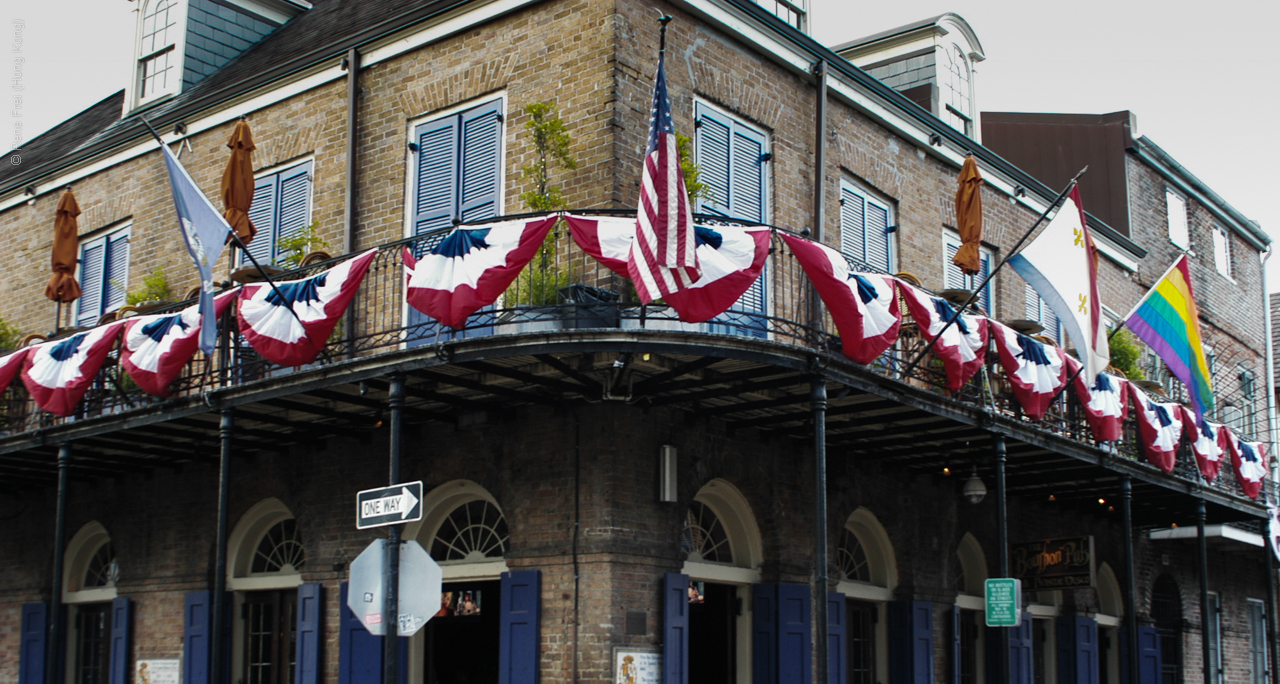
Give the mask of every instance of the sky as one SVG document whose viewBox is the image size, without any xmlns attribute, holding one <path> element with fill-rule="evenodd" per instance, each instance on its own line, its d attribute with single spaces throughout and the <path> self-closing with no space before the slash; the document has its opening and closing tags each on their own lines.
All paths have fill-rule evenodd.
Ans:
<svg viewBox="0 0 1280 684">
<path fill-rule="evenodd" d="M 1270 130 L 1280 116 L 1280 52 L 1274 48 L 1274 27 L 1280 24 L 1280 3 L 1275 0 L 1218 0 L 1208 4 L 1183 0 L 1081 0 L 1068 4 L 1038 0 L 978 0 L 879 2 L 852 0 L 809 0 L 815 39 L 833 45 L 949 11 L 962 15 L 973 26 L 988 59 L 976 66 L 977 101 L 983 111 L 1102 113 L 1129 109 L 1137 115 L 1138 133 L 1148 136 L 1246 216 L 1259 222 L 1267 232 L 1280 238 L 1280 209 L 1276 189 L 1280 180 L 1280 131 Z M 132 0 L 74 0 L 36 3 L 7 0 L 1 9 L 9 62 L 4 69 L 8 110 L 0 127 L 3 149 L 14 148 L 123 87 L 130 73 L 136 3 Z M 1268 290 L 1280 292 L 1280 257 L 1268 263 Z"/>
</svg>

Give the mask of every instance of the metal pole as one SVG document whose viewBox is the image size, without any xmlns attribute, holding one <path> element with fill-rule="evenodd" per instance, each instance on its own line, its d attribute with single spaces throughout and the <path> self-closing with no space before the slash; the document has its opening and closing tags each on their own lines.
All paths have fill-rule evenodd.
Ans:
<svg viewBox="0 0 1280 684">
<path fill-rule="evenodd" d="M 827 406 L 827 393 L 825 377 L 816 376 L 811 379 L 811 404 L 813 421 L 815 469 L 815 535 L 814 542 L 815 568 L 812 592 L 816 637 L 813 644 L 815 661 L 814 680 L 817 684 L 828 684 L 828 606 L 827 602 L 828 580 L 827 515 L 825 429 L 825 417 Z"/>
<path fill-rule="evenodd" d="M 357 165 L 359 117 L 359 80 L 361 68 L 361 54 L 357 48 L 351 47 L 348 52 L 346 60 L 348 73 L 347 92 L 347 133 L 345 170 L 344 223 L 343 250 L 346 255 L 352 253 L 356 245 L 357 209 L 357 185 L 356 181 Z M 355 299 L 348 306 L 345 326 L 346 352 L 349 358 L 354 356 L 355 334 Z"/>
<path fill-rule="evenodd" d="M 1206 512 L 1204 499 L 1198 499 L 1197 504 L 1197 521 L 1200 586 L 1201 622 L 1202 642 L 1202 664 L 1203 680 L 1205 684 L 1212 684 L 1210 637 L 1209 591 L 1208 584 L 1207 542 L 1205 534 Z"/>
<path fill-rule="evenodd" d="M 1005 438 L 1003 434 L 993 433 L 996 506 L 996 515 L 998 563 L 997 572 L 1000 578 L 1010 577 L 1009 563 L 1005 469 L 1007 459 Z M 999 643 L 998 650 L 999 656 L 996 663 L 996 682 L 1009 682 L 1009 628 L 1003 627 L 997 629 Z M 1021 610 L 1021 606 L 1017 606 L 1015 610 Z"/>
<path fill-rule="evenodd" d="M 45 681 L 49 684 L 59 684 L 61 678 L 60 657 L 62 650 L 64 627 L 62 613 L 62 598 L 64 566 L 67 493 L 71 458 L 71 444 L 63 443 L 59 448 L 57 459 L 58 477 L 56 507 L 53 574 L 52 581 L 50 613 L 48 617 L 48 637 L 46 645 Z"/>
<path fill-rule="evenodd" d="M 825 138 L 827 111 L 827 66 L 825 60 L 820 59 L 812 65 L 817 82 L 817 94 L 815 124 L 814 222 L 811 236 L 815 242 L 822 243 L 825 218 Z M 820 332 L 823 326 L 823 322 L 820 300 L 813 285 L 809 283 L 808 290 L 810 300 L 809 325 L 812 330 Z"/>
<path fill-rule="evenodd" d="M 226 585 L 227 565 L 227 544 L 229 520 L 229 487 L 234 421 L 232 408 L 222 408 L 220 423 L 220 463 L 217 514 L 212 606 L 212 635 L 210 673 L 213 684 L 221 684 L 229 679 L 224 669 L 226 659 L 227 632 L 230 626 L 227 619 Z"/>
<path fill-rule="evenodd" d="M 399 653 L 398 630 L 398 592 L 401 525 L 391 525 L 389 529 L 383 572 L 384 599 L 383 622 L 385 629 L 383 679 L 384 684 L 396 684 Z M 398 373 L 391 376 L 389 390 L 390 425 L 389 448 L 389 485 L 396 485 L 400 480 L 402 422 L 405 397 L 404 388 L 404 376 Z"/>
<path fill-rule="evenodd" d="M 1125 629 L 1127 633 L 1129 682 L 1139 682 L 1139 664 L 1136 656 L 1138 635 L 1137 601 L 1136 597 L 1137 587 L 1135 569 L 1132 512 L 1132 491 L 1131 476 L 1123 475 L 1121 479 L 1121 503 L 1123 523 L 1123 535 L 1125 574 L 1126 579 L 1124 596 L 1125 604 Z"/>
<path fill-rule="evenodd" d="M 1269 541 L 1263 546 L 1266 559 L 1265 564 L 1267 576 L 1267 602 L 1264 616 L 1267 642 L 1268 678 L 1273 684 L 1280 684 L 1280 680 L 1278 676 L 1280 669 L 1276 667 L 1276 634 L 1275 625 L 1276 583 L 1276 570 L 1274 560 L 1274 552 Z"/>
</svg>

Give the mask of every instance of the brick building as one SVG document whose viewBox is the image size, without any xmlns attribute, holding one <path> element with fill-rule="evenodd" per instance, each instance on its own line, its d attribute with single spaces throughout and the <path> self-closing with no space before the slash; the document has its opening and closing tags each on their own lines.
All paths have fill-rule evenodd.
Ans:
<svg viewBox="0 0 1280 684">
<path fill-rule="evenodd" d="M 566 280 L 620 293 L 616 306 L 516 292 L 453 332 L 403 306 L 402 246 L 431 244 L 456 223 L 522 213 L 536 151 L 526 131 L 527 105 L 553 100 L 570 136 L 577 168 L 552 174 L 570 209 L 624 211 L 635 207 L 660 27 L 649 4 L 533 1 L 151 0 L 139 6 L 136 74 L 126 88 L 16 151 L 22 163 L 0 171 L 0 246 L 6 256 L 0 316 L 23 333 L 50 333 L 54 305 L 41 298 L 53 211 L 62 188 L 72 185 L 80 204 L 82 298 L 69 314 L 77 327 L 119 317 L 126 293 L 160 270 L 176 294 L 197 285 L 181 245 L 163 161 L 140 116 L 160 130 L 206 195 L 217 198 L 228 136 L 242 115 L 255 130 L 255 257 L 284 263 L 281 241 L 314 232 L 335 256 L 379 249 L 353 307 L 319 360 L 301 368 L 271 367 L 228 332 L 216 357 L 195 359 L 166 398 L 148 397 L 109 364 L 72 418 L 39 412 L 18 382 L 7 390 L 0 504 L 0 680 L 143 683 L 140 669 L 178 668 L 184 683 L 227 682 L 374 682 L 381 675 L 380 644 L 345 606 L 349 565 L 381 532 L 355 529 L 353 494 L 386 484 L 390 445 L 402 443 L 401 481 L 424 481 L 423 519 L 403 529 L 442 565 L 449 607 L 401 645 L 400 680 L 413 683 L 615 681 L 622 665 L 659 665 L 662 682 L 805 682 L 826 669 L 830 682 L 965 682 L 1078 682 L 1123 681 L 1122 634 L 1137 634 L 1141 681 L 1186 681 L 1199 676 L 1206 642 L 1226 682 L 1264 681 L 1274 577 L 1258 531 L 1266 509 L 1244 495 L 1231 470 L 1204 484 L 1187 453 L 1169 475 L 1144 462 L 1131 434 L 1115 445 L 1094 441 L 1070 392 L 1043 422 L 1028 421 L 1012 399 L 997 363 L 958 393 L 942 391 L 935 365 L 903 372 L 920 345 L 907 338 L 868 367 L 849 362 L 807 312 L 813 295 L 781 241 L 751 295 L 711 324 L 680 324 L 662 307 L 640 308 L 621 279 L 587 258 L 561 230 L 551 264 Z M 804 6 L 782 1 L 692 0 L 660 5 L 671 16 L 666 55 L 673 114 L 714 194 L 698 206 L 707 216 L 810 232 L 864 270 L 897 273 L 935 291 L 978 286 L 953 267 L 955 174 L 969 151 L 983 168 L 986 269 L 995 265 L 1056 198 L 1063 182 L 977 144 L 972 92 L 966 120 L 922 107 L 806 36 Z M 1168 176 L 1147 159 L 1127 166 L 1129 222 L 1095 212 L 1089 221 L 1102 246 L 1103 298 L 1114 312 L 1126 312 L 1172 258 L 1160 183 L 1181 183 L 1193 243 L 1229 208 L 1179 167 Z M 1195 274 L 1209 336 L 1256 373 L 1268 347 L 1262 311 L 1261 230 L 1230 223 L 1231 283 L 1209 283 L 1202 255 Z M 1013 543 L 1091 537 L 1089 587 L 1026 592 L 1019 629 L 983 628 L 983 581 L 999 575 L 1005 535 Z M 1003 270 L 977 298 L 976 311 L 993 319 L 1053 321 L 1022 279 Z M 962 18 L 945 16 L 965 43 L 934 45 L 969 68 L 981 46 Z M 1201 621 L 1200 560 L 1219 608 Z M 1214 554 L 1203 559 L 1193 542 L 1198 509 Z M 321 259 L 281 278 L 315 273 L 332 263 Z M 1166 159 L 1151 142 L 1138 139 L 1149 159 Z"/>
</svg>

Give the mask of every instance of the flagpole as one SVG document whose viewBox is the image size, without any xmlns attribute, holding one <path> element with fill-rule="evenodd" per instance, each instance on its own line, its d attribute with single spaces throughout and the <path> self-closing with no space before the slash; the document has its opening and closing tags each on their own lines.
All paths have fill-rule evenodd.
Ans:
<svg viewBox="0 0 1280 684">
<path fill-rule="evenodd" d="M 238 248 L 242 250 L 266 281 L 283 304 L 290 304 L 289 301 L 279 289 L 269 275 L 247 248 L 234 230 L 227 226 L 228 235 Z M 160 145 L 165 146 L 164 142 L 158 133 L 144 117 L 138 116 Z M 286 307 L 301 326 L 303 323 L 298 315 L 293 309 L 291 305 L 287 305 Z"/>
<path fill-rule="evenodd" d="M 1047 217 L 1077 185 L 1079 179 L 1088 169 L 1087 165 L 1072 178 L 1068 184 L 1010 250 L 1008 255 L 995 268 L 991 270 L 983 280 L 973 291 L 961 306 L 946 321 L 944 325 L 939 331 L 904 369 L 898 376 L 905 379 L 942 336 L 974 301 L 996 274 L 1008 261 L 1011 256 L 1015 255 L 1023 244 Z"/>
</svg>

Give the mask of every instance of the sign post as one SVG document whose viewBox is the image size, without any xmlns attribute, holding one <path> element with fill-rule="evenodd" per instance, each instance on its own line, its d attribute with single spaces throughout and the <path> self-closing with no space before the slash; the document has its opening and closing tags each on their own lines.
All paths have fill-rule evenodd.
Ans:
<svg viewBox="0 0 1280 684">
<path fill-rule="evenodd" d="M 990 578 L 985 581 L 985 619 L 987 627 L 1016 627 L 1020 625 L 1022 612 L 1021 607 L 1021 581 L 1013 578 Z"/>
</svg>

